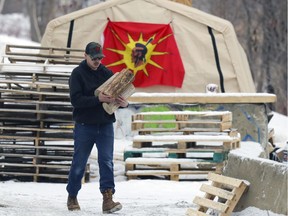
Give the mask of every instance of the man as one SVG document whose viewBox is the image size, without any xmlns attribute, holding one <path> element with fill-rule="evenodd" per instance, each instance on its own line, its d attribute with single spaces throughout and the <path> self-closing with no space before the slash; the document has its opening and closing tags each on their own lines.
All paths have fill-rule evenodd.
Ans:
<svg viewBox="0 0 288 216">
<path fill-rule="evenodd" d="M 95 98 L 94 91 L 114 74 L 101 63 L 103 57 L 102 48 L 100 44 L 93 42 L 89 42 L 86 47 L 84 56 L 85 58 L 72 72 L 69 81 L 71 103 L 73 107 L 73 120 L 75 121 L 74 134 L 74 151 L 73 158 L 70 170 L 68 184 L 66 188 L 68 193 L 68 197 L 67 204 L 68 210 L 81 210 L 77 198 L 78 191 L 81 189 L 81 180 L 84 174 L 87 161 L 93 146 L 95 143 L 98 151 L 98 161 L 100 178 L 99 181 L 100 186 L 99 189 L 103 196 L 103 202 L 102 209 L 103 213 L 112 213 L 121 209 L 122 205 L 118 202 L 113 201 L 112 196 L 115 192 L 113 165 L 114 136 L 113 125 L 115 121 L 115 115 L 106 113 L 102 106 L 103 102 L 109 103 L 115 101 L 122 107 L 128 107 L 128 102 L 121 97 L 115 98 L 106 95 L 101 92 Z"/>
</svg>

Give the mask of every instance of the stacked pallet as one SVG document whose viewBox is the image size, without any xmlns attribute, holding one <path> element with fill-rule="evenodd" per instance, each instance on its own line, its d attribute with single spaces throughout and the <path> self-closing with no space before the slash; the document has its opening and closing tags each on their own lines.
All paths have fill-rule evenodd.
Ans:
<svg viewBox="0 0 288 216">
<path fill-rule="evenodd" d="M 221 112 L 219 111 L 205 111 L 201 112 L 189 111 L 169 111 L 167 112 L 148 112 L 138 113 L 132 116 L 132 130 L 137 131 L 137 135 L 133 136 L 133 144 L 132 148 L 126 149 L 124 153 L 124 157 L 126 169 L 126 174 L 129 179 L 145 176 L 158 176 L 174 180 L 178 180 L 183 176 L 195 178 L 195 175 L 203 174 L 207 175 L 207 173 L 212 171 L 220 173 L 227 158 L 229 151 L 239 147 L 240 139 L 240 135 L 235 129 L 231 129 L 232 125 L 232 113 L 228 111 Z"/>
<path fill-rule="evenodd" d="M 72 135 L 73 126 L 72 117 L 72 107 L 69 101 L 69 92 L 68 81 L 71 71 L 76 66 L 72 64 L 67 53 L 73 51 L 68 49 L 18 46 L 12 45 L 7 45 L 6 50 L 6 55 L 1 57 L 0 70 L 0 179 L 16 178 L 37 181 L 67 181 L 68 174 L 73 154 Z M 89 165 L 87 165 L 86 178 L 89 179 Z M 30 50 L 38 50 L 37 54 Z"/>
</svg>

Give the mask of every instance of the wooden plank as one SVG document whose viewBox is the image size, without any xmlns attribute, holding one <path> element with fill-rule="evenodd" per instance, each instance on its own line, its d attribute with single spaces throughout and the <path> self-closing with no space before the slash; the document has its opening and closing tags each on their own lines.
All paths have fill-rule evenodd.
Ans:
<svg viewBox="0 0 288 216">
<path fill-rule="evenodd" d="M 0 162 L 0 166 L 5 167 L 35 167 L 46 168 L 63 169 L 68 169 L 69 171 L 71 164 L 61 165 L 57 164 L 53 165 L 55 164 L 26 164 L 20 163 L 22 164 L 18 163 L 9 163 L 3 162 L 5 163 Z"/>
<path fill-rule="evenodd" d="M 193 140 L 189 141 L 184 141 L 178 140 L 180 141 L 174 140 L 164 141 L 162 142 L 158 140 L 150 142 L 144 141 L 133 141 L 132 147 L 136 149 L 147 148 L 162 148 L 170 146 L 169 147 L 169 148 L 174 149 L 174 148 L 183 150 L 193 148 L 208 148 L 212 146 L 216 148 L 221 149 L 225 151 L 228 151 L 232 149 L 239 148 L 239 146 L 238 145 L 234 145 L 233 142 L 225 142 L 224 145 L 222 141 L 205 141 L 204 139 L 205 143 L 200 143 L 204 140 L 199 140 L 199 144 L 198 141 Z"/>
<path fill-rule="evenodd" d="M 17 66 L 9 64 L 0 64 L 0 66 L 2 65 L 2 69 L 0 70 L 0 74 L 11 76 L 9 75 L 28 75 L 32 76 L 32 75 L 36 76 L 51 77 L 51 76 L 56 77 L 66 77 L 67 79 L 70 77 L 71 73 L 71 71 L 65 71 L 67 72 L 61 71 L 48 71 L 44 69 L 48 66 L 46 65 L 42 65 L 38 64 L 32 65 L 31 64 L 23 65 L 21 63 L 21 68 L 25 68 L 20 70 L 14 68 Z M 27 68 L 31 68 L 29 69 L 31 70 L 23 70 Z M 34 66 L 34 70 L 32 70 L 30 69 L 33 68 Z M 6 70 L 9 68 L 10 68 L 10 70 Z M 20 67 L 19 65 L 16 67 Z M 61 65 L 57 66 L 60 67 L 60 66 Z"/>
<path fill-rule="evenodd" d="M 70 128 L 66 128 L 68 129 L 62 128 L 64 129 L 56 128 L 39 128 L 33 127 L 35 128 L 31 127 L 17 127 L 13 126 L 13 127 L 4 126 L 0 126 L 0 130 L 4 130 L 27 131 L 35 131 L 51 133 L 71 133 L 74 131 Z"/>
<path fill-rule="evenodd" d="M 211 146 L 208 147 L 195 148 L 197 147 L 192 148 L 180 149 L 176 149 L 165 147 L 161 148 L 163 147 L 156 148 L 158 147 L 150 148 L 127 148 L 123 151 L 129 153 L 225 153 L 221 147 L 219 148 Z"/>
<path fill-rule="evenodd" d="M 159 112 L 156 111 L 152 112 L 140 112 L 131 116 L 134 118 L 136 119 L 134 120 L 143 120 L 143 117 L 140 116 L 158 116 L 165 115 L 163 116 L 170 115 L 181 115 L 198 116 L 205 116 L 203 117 L 211 116 L 222 117 L 223 115 L 232 116 L 232 113 L 229 111 L 167 111 Z"/>
<path fill-rule="evenodd" d="M 79 65 L 79 63 L 83 60 L 83 56 L 82 58 L 78 60 L 74 60 L 70 59 L 68 61 L 66 60 L 60 60 L 52 59 L 48 59 L 48 62 L 51 64 L 58 64 L 71 65 L 75 65 L 75 67 Z"/>
<path fill-rule="evenodd" d="M 47 110 L 43 110 L 27 109 L 10 109 L 0 108 L 0 112 L 6 113 L 5 112 L 22 113 L 35 113 L 46 114 L 63 115 L 72 115 L 72 111 L 63 111 Z"/>
<path fill-rule="evenodd" d="M 216 130 L 218 131 L 228 129 L 232 127 L 232 116 L 231 112 L 221 112 L 215 111 L 218 116 L 216 114 L 212 115 L 214 111 L 200 112 L 200 114 L 196 112 L 180 111 L 168 111 L 166 112 L 155 112 L 139 113 L 132 116 L 132 130 L 145 131 L 149 131 L 150 128 L 152 132 L 153 131 L 163 131 L 168 130 L 166 131 L 180 130 L 182 129 L 188 131 L 192 131 L 192 126 L 194 131 L 199 130 L 200 127 L 203 131 L 207 131 L 202 127 L 206 126 L 210 131 Z M 175 116 L 175 119 L 165 120 L 157 119 L 153 120 L 148 118 L 146 119 L 143 117 L 150 117 L 155 116 L 159 116 L 164 115 Z M 229 121 L 227 116 L 225 121 L 222 120 L 222 116 L 226 115 L 231 116 Z M 170 125 L 173 124 L 176 126 L 173 128 L 165 128 L 165 125 Z M 160 125 L 160 127 L 156 128 L 149 127 L 150 124 L 155 125 Z M 186 114 L 178 114 L 182 112 Z M 216 120 L 215 117 L 219 117 Z M 209 127 L 215 127 L 211 129 Z M 198 128 L 197 130 L 193 128 Z"/>
<path fill-rule="evenodd" d="M 195 159 L 179 158 L 127 158 L 125 161 L 126 164 L 135 164 L 150 165 L 167 164 L 165 165 L 176 164 L 181 164 L 179 165 L 187 164 L 191 165 L 202 164 L 211 164 L 211 162 L 207 162 L 203 161 L 200 162 Z"/>
<path fill-rule="evenodd" d="M 32 173 L 26 173 L 22 172 L 24 173 L 20 172 L 10 172 L 0 171 L 0 177 L 2 175 L 6 175 L 21 176 L 32 176 L 32 177 L 36 174 Z"/>
<path fill-rule="evenodd" d="M 223 153 L 223 148 L 215 147 L 211 146 L 207 147 L 203 146 L 205 147 L 198 148 L 194 148 L 178 149 L 172 149 L 168 148 L 165 152 L 170 153 L 187 153 L 196 152 L 200 153 L 204 152 L 217 153 Z"/>
<path fill-rule="evenodd" d="M 84 58 L 77 60 L 70 60 L 72 59 L 64 60 L 60 60 L 48 58 L 49 59 L 42 57 L 34 58 L 24 57 L 26 58 L 20 57 L 15 57 L 9 56 L 8 59 L 11 63 L 24 62 L 39 63 L 43 63 L 47 62 L 51 64 L 56 64 L 73 65 L 79 65 L 79 64 L 83 59 Z M 58 58 L 57 56 L 56 58 Z"/>
<path fill-rule="evenodd" d="M 231 128 L 232 126 L 232 122 L 222 122 L 220 126 L 220 131 L 224 131 Z"/>
<path fill-rule="evenodd" d="M 128 170 L 127 172 L 126 170 L 126 175 L 129 176 L 135 175 L 138 176 L 156 175 L 169 175 L 170 172 L 167 170 Z"/>
<path fill-rule="evenodd" d="M 51 82 L 32 81 L 34 80 L 28 81 L 19 80 L 7 79 L 4 79 L 0 80 L 0 85 L 1 83 L 10 84 L 22 84 L 29 85 L 29 87 L 33 86 L 37 88 L 38 86 L 41 87 L 50 87 L 54 86 L 57 87 L 61 87 L 65 89 L 69 89 L 69 85 L 68 84 L 53 82 L 49 81 Z"/>
<path fill-rule="evenodd" d="M 126 171 L 133 170 L 135 169 L 135 165 L 133 164 L 126 164 L 125 162 L 125 169 Z"/>
<path fill-rule="evenodd" d="M 79 61 L 80 63 L 82 59 L 83 61 L 83 56 L 72 55 L 68 54 L 62 54 L 64 55 L 58 54 L 52 54 L 54 53 L 48 54 L 39 53 L 23 52 L 16 52 L 6 51 L 6 53 L 5 54 L 12 58 L 15 56 L 25 56 L 27 60 L 27 57 L 39 57 L 41 59 L 66 59 L 64 60 L 69 61 L 69 59 L 79 59 Z"/>
<path fill-rule="evenodd" d="M 134 124 L 138 124 L 142 126 L 144 124 L 187 124 L 185 125 L 192 124 L 214 124 L 218 125 L 223 123 L 219 120 L 215 119 L 216 120 L 210 119 L 193 119 L 185 121 L 169 120 L 136 120 L 131 123 Z M 230 122 L 225 122 L 228 123 Z"/>
<path fill-rule="evenodd" d="M 133 131 L 150 131 L 148 130 L 155 131 L 175 131 L 179 130 L 179 132 L 182 131 L 223 131 L 232 127 L 232 122 L 220 122 L 204 120 L 194 121 L 172 121 L 174 120 L 168 121 L 164 121 L 158 120 L 160 121 L 154 120 L 156 121 L 146 121 L 138 122 L 140 121 L 133 122 L 131 123 L 132 127 L 131 127 Z M 155 128 L 154 125 L 159 125 Z M 172 124 L 175 127 L 171 127 Z M 151 125 L 152 123 L 152 126 L 148 126 Z"/>
<path fill-rule="evenodd" d="M 186 215 L 189 216 L 209 216 L 209 215 L 203 212 L 198 211 L 194 209 L 188 208 L 186 212 Z"/>
<path fill-rule="evenodd" d="M 232 120 L 233 116 L 232 118 L 232 112 L 229 111 L 229 113 L 226 113 L 222 114 L 222 122 L 232 122 L 233 118 Z"/>
<path fill-rule="evenodd" d="M 184 132 L 188 133 L 199 132 L 220 132 L 227 128 L 223 127 L 225 128 L 220 127 L 218 128 L 214 127 L 207 128 L 201 127 L 195 128 L 197 127 L 177 128 L 178 127 L 172 128 L 141 128 L 137 126 L 133 126 L 131 127 L 132 131 L 145 132 L 146 132 L 149 134 L 156 132 Z"/>
<path fill-rule="evenodd" d="M 276 102 L 276 94 L 260 93 L 219 93 L 215 94 L 197 93 L 180 93 L 182 94 L 176 93 L 144 93 L 135 93 L 127 99 L 131 103 L 154 103 L 158 104 L 165 103 L 195 103 L 212 104 L 217 103 L 215 104 L 232 103 L 236 104 L 239 103 L 249 103 L 247 104 L 254 103 L 272 103 Z"/>
<path fill-rule="evenodd" d="M 27 135 L 28 136 L 20 135 L 1 135 L 0 133 L 0 137 L 1 139 L 5 139 L 14 140 L 16 143 L 18 139 L 19 140 L 21 141 L 25 140 L 37 140 L 37 138 L 35 136 L 31 136 Z M 49 137 L 41 136 L 40 138 L 39 136 L 38 140 L 43 141 L 70 141 L 74 139 L 71 137 L 72 138 L 55 137 Z"/>
<path fill-rule="evenodd" d="M 24 62 L 39 63 L 45 63 L 46 59 L 35 58 L 31 57 L 33 58 L 29 57 L 31 58 L 27 57 L 23 58 L 24 57 L 18 57 L 8 56 L 7 59 L 12 63 L 20 62 Z"/>
<path fill-rule="evenodd" d="M 68 173 L 67 175 L 55 174 L 42 174 L 28 173 L 14 172 L 10 172 L 0 171 L 0 175 L 8 175 L 12 176 L 10 175 L 17 176 L 29 176 L 33 177 L 35 176 L 42 177 L 57 178 L 62 178 L 67 179 L 68 177 Z"/>
<path fill-rule="evenodd" d="M 68 160 L 68 161 L 72 160 L 72 155 L 70 156 L 65 156 L 61 155 L 57 156 L 53 155 L 43 155 L 27 154 L 19 154 L 7 153 L 9 154 L 5 153 L 0 153 L 0 156 L 10 157 L 25 158 L 30 158 L 47 159 L 51 159 L 65 161 L 63 160 Z"/>
<path fill-rule="evenodd" d="M 200 190 L 209 194 L 220 197 L 221 198 L 223 198 L 227 200 L 232 200 L 234 196 L 234 193 L 231 192 L 214 186 L 205 184 L 202 184 Z"/>
<path fill-rule="evenodd" d="M 74 122 L 73 120 L 66 120 L 62 118 L 56 119 L 58 118 L 52 118 L 48 117 L 41 118 L 41 117 L 36 119 L 31 117 L 29 118 L 25 116 L 22 115 L 21 117 L 17 116 L 13 117 L 1 117 L 0 115 L 0 121 L 8 123 L 9 122 L 14 122 L 16 126 L 17 125 L 21 125 L 21 123 L 25 123 L 25 122 L 29 123 L 29 121 L 32 126 L 34 124 L 32 123 L 37 123 L 41 121 L 47 123 L 49 123 L 52 127 L 55 123 L 55 125 L 61 124 L 65 124 L 64 123 L 68 126 L 67 127 L 73 128 Z"/>
<path fill-rule="evenodd" d="M 174 142 L 172 141 L 181 142 L 195 142 L 199 141 L 216 142 L 232 142 L 240 140 L 240 137 L 231 137 L 227 135 L 177 135 L 167 135 L 163 136 L 151 135 L 144 136 L 146 135 L 137 135 L 133 137 L 133 142 L 155 142 L 159 141 L 164 142 Z"/>
<path fill-rule="evenodd" d="M 128 149 L 124 151 L 124 161 L 128 158 L 137 158 L 141 157 L 146 158 L 151 158 L 151 156 L 154 156 L 158 158 L 181 158 L 192 159 L 196 159 L 200 161 L 208 160 L 210 162 L 214 161 L 212 162 L 218 163 L 223 161 L 227 158 L 228 152 L 224 151 L 222 150 L 224 149 L 213 149 L 215 150 L 209 149 L 196 148 L 190 149 L 180 149 L 160 148 L 141 148 L 137 149 L 132 149 L 128 150 Z"/>
<path fill-rule="evenodd" d="M 56 96 L 67 97 L 67 98 L 69 97 L 69 93 L 61 92 L 52 92 L 52 91 L 50 92 L 38 91 L 22 90 L 18 89 L 20 90 L 14 89 L 0 89 L 0 92 L 3 93 L 10 93 L 19 94 L 23 95 L 21 94 L 28 95 L 26 94 L 31 95 L 31 94 L 38 95 L 47 95 Z"/>
<path fill-rule="evenodd" d="M 39 46 L 21 45 L 11 44 L 7 44 L 5 49 L 5 53 L 14 52 L 10 49 L 12 48 L 21 49 L 19 50 L 23 52 L 23 50 L 27 49 L 27 51 L 23 53 L 25 53 L 25 55 L 28 51 L 28 54 L 32 52 L 29 50 L 37 50 L 39 52 L 41 50 L 49 51 L 49 53 L 56 51 L 65 51 L 66 54 L 66 51 L 71 52 L 78 52 L 83 53 L 84 51 L 83 49 L 79 49 L 63 47 L 49 47 Z M 14 53 L 16 51 L 15 49 Z"/>
<path fill-rule="evenodd" d="M 72 102 L 58 101 L 41 101 L 37 100 L 21 99 L 5 98 L 0 98 L 0 102 L 3 103 L 7 103 L 24 104 L 40 104 L 55 105 L 68 106 L 72 106 L 71 103 Z"/>
<path fill-rule="evenodd" d="M 39 146 L 31 145 L 27 145 L 11 144 L 0 144 L 0 148 L 11 148 L 16 149 L 20 148 L 27 149 L 38 149 L 55 150 L 74 150 L 74 145 L 61 146 L 59 145 L 55 146 L 49 145 L 43 145 Z"/>
<path fill-rule="evenodd" d="M 213 173 L 209 173 L 208 178 L 211 181 L 215 182 L 220 183 L 234 187 L 240 187 L 240 185 L 241 185 L 243 181 L 238 179 L 233 178 L 221 175 L 220 175 Z"/>
<path fill-rule="evenodd" d="M 183 172 L 179 171 L 179 164 L 171 164 L 170 167 L 170 173 L 181 173 Z M 171 174 L 170 178 L 172 179 L 170 180 L 179 181 L 179 174 L 174 174 L 176 175 L 172 174 Z"/>
<path fill-rule="evenodd" d="M 220 212 L 225 212 L 228 207 L 226 204 L 221 203 L 213 201 L 209 199 L 204 198 L 196 196 L 193 201 L 196 204 L 200 206 L 207 207 L 205 208 L 210 208 L 216 210 Z"/>
<path fill-rule="evenodd" d="M 12 45 L 6 45 L 5 54 L 11 56 L 20 56 L 31 57 L 48 58 L 63 59 L 67 60 L 72 59 L 76 59 L 83 60 L 83 56 L 82 55 L 73 55 L 69 53 L 71 52 L 81 52 L 81 54 L 84 52 L 83 50 L 62 48 L 55 48 L 51 47 L 47 48 L 32 46 L 21 46 L 23 47 Z M 38 52 L 32 52 L 29 50 L 35 50 Z M 55 51 L 59 51 L 56 54 Z M 69 54 L 66 54 L 68 50 Z M 16 49 L 19 48 L 21 49 Z M 62 54 L 59 53 L 61 52 Z"/>
<path fill-rule="evenodd" d="M 212 171 L 202 170 L 188 170 L 178 171 L 160 170 L 128 170 L 127 172 L 126 170 L 126 175 L 129 176 L 140 176 L 157 175 L 189 175 L 196 174 L 194 175 L 203 174 L 209 174 L 207 173 Z"/>
<path fill-rule="evenodd" d="M 185 149 L 191 147 L 187 145 L 189 144 L 185 141 L 177 141 L 177 148 L 180 149 Z"/>
<path fill-rule="evenodd" d="M 244 182 L 242 181 L 241 185 L 237 188 L 236 188 L 233 190 L 234 196 L 233 200 L 229 200 L 225 203 L 229 206 L 225 213 L 228 215 L 230 215 L 233 211 L 235 207 L 240 199 L 242 195 L 246 190 L 248 185 Z"/>
</svg>

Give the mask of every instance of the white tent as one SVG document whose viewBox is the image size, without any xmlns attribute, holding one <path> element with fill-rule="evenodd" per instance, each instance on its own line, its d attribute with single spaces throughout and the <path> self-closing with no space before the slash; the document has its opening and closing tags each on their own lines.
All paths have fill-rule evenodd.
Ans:
<svg viewBox="0 0 288 216">
<path fill-rule="evenodd" d="M 50 47 L 67 47 L 84 49 L 85 45 L 91 41 L 102 41 L 101 39 L 109 17 L 110 21 L 139 22 L 143 23 L 166 24 L 171 23 L 171 25 L 184 67 L 185 73 L 183 84 L 181 88 L 166 86 L 155 86 L 143 88 L 137 88 L 137 92 L 201 92 L 205 92 L 205 86 L 210 83 L 218 84 L 220 92 L 238 92 L 255 93 L 255 88 L 246 55 L 243 49 L 239 43 L 232 24 L 228 21 L 206 13 L 185 5 L 166 0 L 110 0 L 57 18 L 49 22 L 42 40 L 41 46 Z"/>
</svg>

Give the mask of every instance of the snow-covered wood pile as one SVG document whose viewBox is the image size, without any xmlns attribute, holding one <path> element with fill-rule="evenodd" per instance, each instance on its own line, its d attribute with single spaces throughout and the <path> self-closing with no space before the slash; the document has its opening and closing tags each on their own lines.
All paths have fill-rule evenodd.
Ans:
<svg viewBox="0 0 288 216">
<path fill-rule="evenodd" d="M 132 148 L 125 150 L 124 155 L 126 170 L 126 174 L 129 178 L 133 178 L 143 176 L 162 176 L 167 177 L 173 180 L 177 180 L 184 175 L 189 175 L 206 174 L 211 171 L 220 173 L 230 150 L 239 147 L 240 135 L 235 129 L 231 129 L 232 123 L 232 113 L 228 111 L 221 112 L 219 111 L 170 111 L 168 112 L 146 112 L 138 113 L 132 116 L 132 129 L 138 132 L 132 139 L 133 143 Z M 159 153 L 163 155 L 159 159 Z M 147 154 L 151 156 L 145 158 Z"/>
<path fill-rule="evenodd" d="M 1 56 L 0 71 L 0 131 L 0 177 L 4 179 L 15 178 L 37 181 L 44 181 L 57 180 L 66 181 L 67 179 L 73 153 L 73 145 L 66 141 L 72 141 L 72 129 L 73 125 L 72 116 L 72 107 L 69 101 L 69 95 L 68 80 L 71 72 L 74 66 L 70 65 L 54 64 L 50 62 L 63 61 L 68 55 L 66 49 L 61 51 L 65 54 L 59 55 L 60 49 L 41 48 L 49 53 L 47 54 L 40 54 L 40 48 L 33 46 L 20 46 L 6 45 L 6 55 Z M 89 166 L 87 166 L 87 176 L 89 176 Z"/>
</svg>

